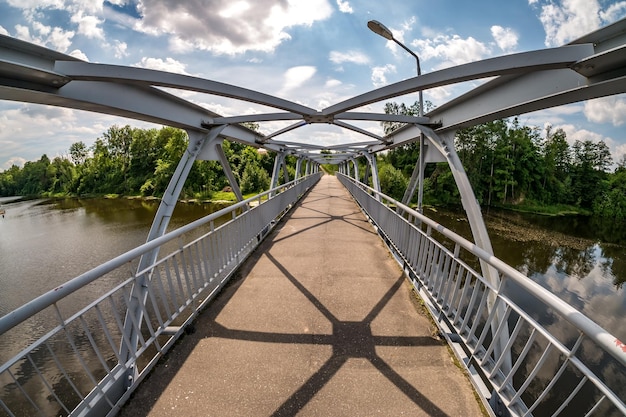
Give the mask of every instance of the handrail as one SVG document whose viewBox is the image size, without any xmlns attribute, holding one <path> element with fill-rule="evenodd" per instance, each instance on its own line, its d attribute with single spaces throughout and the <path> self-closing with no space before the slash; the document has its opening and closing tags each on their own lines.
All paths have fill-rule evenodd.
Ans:
<svg viewBox="0 0 626 417">
<path fill-rule="evenodd" d="M 251 202 L 259 201 L 264 197 L 302 181 L 302 179 L 297 179 L 255 196 L 224 208 L 209 215 L 174 230 L 162 236 L 147 242 L 96 267 L 43 294 L 1 317 L 0 318 L 0 335 L 21 323 L 33 315 L 45 309 L 70 294 L 92 282 L 104 274 L 108 273 L 141 255 L 161 246 L 166 243 L 178 238 L 188 232 L 221 217 L 222 216 L 240 208 L 248 207 Z"/>
<path fill-rule="evenodd" d="M 208 305 L 276 224 L 319 179 L 321 172 L 295 180 L 206 216 L 135 248 L 53 289 L 0 318 L 0 335 L 9 349 L 0 351 L 0 381 L 5 384 L 0 394 L 0 409 L 11 415 L 33 415 L 114 416 L 157 362 L 175 343 L 206 305 Z M 140 272 L 133 268 L 143 254 L 163 246 L 162 255 Z M 147 273 L 151 276 L 145 282 L 146 298 L 137 306 L 131 289 Z M 144 313 L 140 319 L 131 316 L 132 324 L 126 327 L 123 323 L 125 313 L 136 307 Z M 138 335 L 136 340 L 128 336 L 132 333 Z"/>
<path fill-rule="evenodd" d="M 403 211 L 418 219 L 446 237 L 458 244 L 468 251 L 514 280 L 518 284 L 559 313 L 567 320 L 586 334 L 591 339 L 601 346 L 622 364 L 626 366 L 626 351 L 621 348 L 624 344 L 618 339 L 592 320 L 554 294 L 495 256 L 490 254 L 473 243 L 442 225 L 396 200 L 364 184 L 360 183 L 358 185 L 373 194 L 377 195 L 398 207 Z M 355 180 L 342 174 L 338 174 L 348 179 L 356 184 Z"/>
<path fill-rule="evenodd" d="M 376 227 L 378 232 L 407 274 L 415 290 L 421 297 L 457 357 L 468 369 L 472 382 L 481 398 L 492 407 L 503 404 L 512 416 L 557 415 L 575 398 L 584 406 L 575 408 L 580 415 L 609 415 L 609 409 L 626 416 L 625 390 L 619 380 L 606 375 L 603 367 L 616 368 L 615 372 L 626 365 L 624 344 L 592 320 L 523 274 L 446 227 L 407 206 L 344 174 L 337 174 L 340 180 Z M 515 291 L 539 301 L 566 325 L 573 329 L 556 335 L 507 295 L 507 282 L 515 283 Z M 500 273 L 500 284 L 497 288 L 466 262 L 466 256 L 473 257 L 472 262 L 483 261 Z M 578 382 L 574 388 L 555 389 L 556 383 L 566 374 L 565 380 Z M 540 409 L 555 406 L 550 397 L 564 395 L 558 402 L 556 413 Z M 455 245 L 451 250 L 432 235 L 432 231 L 437 231 L 441 237 Z M 599 354 L 590 358 L 588 348 Z"/>
</svg>

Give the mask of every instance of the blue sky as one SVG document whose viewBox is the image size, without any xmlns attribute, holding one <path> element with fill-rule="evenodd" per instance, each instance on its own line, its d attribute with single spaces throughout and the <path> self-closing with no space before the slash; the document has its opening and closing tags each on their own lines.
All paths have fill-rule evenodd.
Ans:
<svg viewBox="0 0 626 417">
<path fill-rule="evenodd" d="M 319 109 L 378 87 L 415 76 L 415 60 L 400 48 L 369 31 L 366 25 L 369 20 L 378 20 L 391 29 L 395 36 L 419 55 L 423 73 L 495 56 L 562 45 L 596 29 L 626 17 L 626 1 L 576 0 L 477 0 L 473 1 L 433 0 L 358 0 L 109 0 L 0 0 L 0 33 L 31 42 L 92 62 L 134 66 L 188 74 L 253 89 L 286 98 Z M 160 126 L 110 116 L 46 106 L 0 101 L 0 170 L 40 158 L 45 152 L 50 158 L 66 155 L 72 142 L 83 141 L 89 146 L 113 124 L 145 128 Z M 565 129 L 569 140 L 604 140 L 609 146 L 616 161 L 626 155 L 626 95 L 617 95 L 519 116 L 522 123 L 543 129 L 546 124 Z M 224 116 L 261 111 L 253 105 L 184 92 L 183 96 Z M 469 84 L 424 91 L 424 98 L 439 106 L 477 84 Z M 331 142 L 342 132 L 330 129 L 318 132 Z M 410 104 L 418 99 L 415 94 L 397 100 Z M 378 103 L 371 111 L 381 111 L 382 103 Z M 277 124 L 263 127 L 270 130 L 281 127 Z"/>
</svg>

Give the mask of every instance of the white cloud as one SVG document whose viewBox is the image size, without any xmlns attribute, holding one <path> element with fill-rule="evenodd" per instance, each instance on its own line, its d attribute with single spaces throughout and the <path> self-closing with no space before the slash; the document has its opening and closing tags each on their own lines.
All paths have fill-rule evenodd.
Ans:
<svg viewBox="0 0 626 417">
<path fill-rule="evenodd" d="M 510 28 L 504 28 L 497 25 L 491 26 L 491 33 L 499 48 L 505 52 L 509 52 L 515 50 L 517 46 L 518 42 L 518 37 L 517 33 Z"/>
<path fill-rule="evenodd" d="M 288 69 L 284 74 L 284 82 L 283 87 L 281 90 L 281 95 L 300 86 L 310 79 L 316 72 L 316 68 L 312 66 L 296 66 Z"/>
<path fill-rule="evenodd" d="M 626 122 L 626 95 L 622 94 L 623 95 L 618 95 L 594 99 L 586 101 L 584 107 L 584 113 L 587 119 L 588 120 L 595 123 L 610 123 L 614 126 L 620 126 Z"/>
<path fill-rule="evenodd" d="M 337 4 L 339 8 L 340 11 L 344 13 L 353 13 L 353 10 L 349 2 L 350 1 L 347 1 L 337 0 Z"/>
<path fill-rule="evenodd" d="M 435 59 L 443 61 L 438 67 L 439 69 L 451 66 L 459 65 L 479 60 L 491 54 L 489 47 L 483 43 L 471 37 L 464 39 L 457 35 L 439 35 L 431 39 L 417 39 L 410 44 L 418 49 L 418 54 L 422 60 Z"/>
<path fill-rule="evenodd" d="M 70 18 L 72 22 L 78 25 L 78 34 L 84 35 L 88 38 L 104 40 L 104 32 L 101 26 L 104 21 L 95 16 L 91 15 L 83 15 L 83 11 L 79 11 Z"/>
<path fill-rule="evenodd" d="M 339 86 L 343 83 L 342 82 L 336 79 L 330 79 L 326 81 L 325 86 L 325 87 L 330 88 L 334 88 Z"/>
<path fill-rule="evenodd" d="M 135 29 L 151 35 L 168 35 L 171 49 L 177 52 L 188 52 L 192 50 L 208 50 L 218 54 L 227 54 L 232 55 L 251 50 L 271 52 L 282 42 L 291 38 L 286 29 L 295 26 L 309 26 L 317 21 L 327 19 L 333 12 L 328 0 L 314 0 L 305 2 L 294 0 L 287 0 L 280 3 L 270 0 L 265 0 L 252 2 L 240 1 L 233 3 L 228 0 L 216 0 L 209 8 L 197 2 L 181 2 L 177 0 L 144 0 L 138 4 L 138 10 L 143 19 L 135 21 Z"/>
<path fill-rule="evenodd" d="M 542 10 L 540 18 L 546 32 L 546 37 L 545 42 L 546 46 L 559 46 L 568 42 L 582 35 L 592 31 L 600 26 L 599 5 L 596 0 L 564 0 L 561 5 L 552 3 L 542 6 Z"/>
<path fill-rule="evenodd" d="M 113 44 L 113 48 L 115 52 L 115 57 L 119 59 L 129 56 L 129 54 L 127 50 L 127 46 L 126 42 L 118 41 L 120 40 L 115 40 Z"/>
<path fill-rule="evenodd" d="M 605 10 L 600 12 L 600 16 L 603 21 L 608 22 L 613 22 L 618 20 L 622 18 L 626 15 L 626 1 L 621 1 L 614 4 L 609 5 L 609 7 Z"/>
<path fill-rule="evenodd" d="M 341 52 L 337 51 L 331 51 L 329 57 L 330 61 L 336 64 L 341 64 L 347 62 L 358 64 L 367 64 L 370 60 L 368 56 L 361 52 L 352 50 L 354 51 Z"/>
<path fill-rule="evenodd" d="M 140 63 L 135 64 L 134 66 L 161 71 L 183 74 L 188 75 L 186 71 L 186 65 L 181 62 L 169 57 L 164 60 L 159 58 L 155 58 L 143 57 Z"/>
<path fill-rule="evenodd" d="M 5 170 L 9 169 L 14 165 L 21 167 L 27 162 L 28 162 L 25 158 L 14 156 L 8 159 L 0 168 L 1 169 Z"/>
<path fill-rule="evenodd" d="M 33 23 L 33 28 L 39 35 L 31 34 L 30 29 L 26 26 L 18 24 L 15 27 L 16 38 L 50 48 L 65 53 L 71 45 L 72 39 L 75 33 L 72 31 L 65 31 L 59 27 L 52 28 L 36 22 Z"/>
<path fill-rule="evenodd" d="M 607 9 L 602 9 L 601 3 L 597 0 L 564 0 L 560 3 L 548 2 L 544 0 L 541 6 L 540 20 L 546 33 L 545 45 L 549 47 L 560 46 L 597 29 L 602 26 L 613 22 L 626 16 L 626 1 L 622 1 L 608 5 Z M 535 6 L 540 4 L 539 0 L 529 1 L 529 4 Z"/>
<path fill-rule="evenodd" d="M 396 68 L 393 64 L 388 64 L 382 67 L 380 66 L 372 68 L 372 73 L 371 78 L 372 82 L 375 87 L 381 87 L 388 84 L 386 76 L 391 73 L 396 73 Z"/>
<path fill-rule="evenodd" d="M 80 50 L 77 49 L 70 52 L 69 55 L 82 60 L 85 61 L 89 62 L 89 60 L 87 56 Z"/>
<path fill-rule="evenodd" d="M 9 36 L 9 32 L 2 26 L 0 24 L 0 34 L 4 35 Z"/>
</svg>

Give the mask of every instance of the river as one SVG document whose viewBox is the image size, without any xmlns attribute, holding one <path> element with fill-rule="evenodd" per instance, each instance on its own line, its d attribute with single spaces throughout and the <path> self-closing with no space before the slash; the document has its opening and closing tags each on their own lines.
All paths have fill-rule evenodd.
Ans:
<svg viewBox="0 0 626 417">
<path fill-rule="evenodd" d="M 146 201 L 138 199 L 87 199 L 41 200 L 11 202 L 0 200 L 6 216 L 0 219 L 0 316 L 41 294 L 86 271 L 144 242 L 158 205 L 158 201 Z M 582 217 L 552 217 L 490 211 L 485 216 L 496 256 L 524 273 L 584 313 L 621 340 L 626 340 L 626 327 L 622 323 L 626 314 L 626 297 L 624 287 L 626 279 L 626 227 Z M 168 230 L 171 230 L 213 212 L 217 207 L 209 204 L 178 204 Z M 447 211 L 427 210 L 426 215 L 469 238 L 469 228 L 463 214 Z"/>
</svg>

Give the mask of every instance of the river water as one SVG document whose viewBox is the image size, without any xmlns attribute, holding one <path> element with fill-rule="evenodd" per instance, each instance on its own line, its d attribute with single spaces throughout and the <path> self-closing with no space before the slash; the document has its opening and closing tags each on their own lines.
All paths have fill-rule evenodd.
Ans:
<svg viewBox="0 0 626 417">
<path fill-rule="evenodd" d="M 158 205 L 158 201 L 145 201 L 137 199 L 93 199 L 41 200 L 9 202 L 0 199 L 0 203 L 6 211 L 5 217 L 0 219 L 0 316 L 4 315 L 20 305 L 82 273 L 144 242 Z M 622 323 L 626 314 L 626 297 L 624 287 L 626 279 L 626 227 L 613 224 L 606 224 L 582 217 L 546 217 L 494 211 L 484 214 L 496 256 L 524 273 L 584 313 L 621 340 L 626 340 L 626 327 Z M 205 204 L 178 204 L 168 230 L 174 229 L 206 215 L 221 207 Z M 429 210 L 426 215 L 469 238 L 469 227 L 463 215 L 458 213 Z"/>
</svg>

